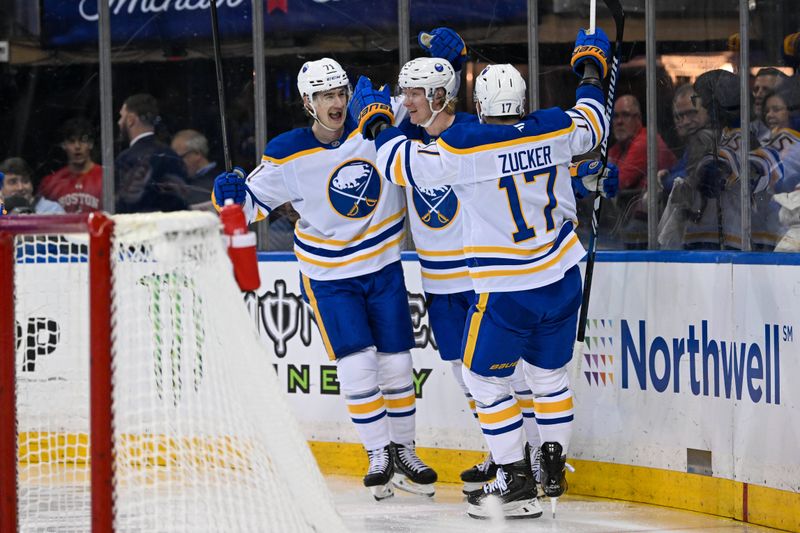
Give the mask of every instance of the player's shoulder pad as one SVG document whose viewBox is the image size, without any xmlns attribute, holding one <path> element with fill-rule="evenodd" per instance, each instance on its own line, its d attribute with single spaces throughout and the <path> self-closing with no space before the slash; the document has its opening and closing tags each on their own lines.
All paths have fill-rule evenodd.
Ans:
<svg viewBox="0 0 800 533">
<path fill-rule="evenodd" d="M 455 115 L 455 119 L 452 125 L 460 124 L 464 124 L 479 123 L 479 119 L 477 115 L 473 113 L 461 112 L 457 112 Z"/>
<path fill-rule="evenodd" d="M 264 157 L 274 161 L 279 162 L 300 152 L 310 149 L 318 147 L 319 143 L 314 136 L 309 126 L 304 128 L 298 128 L 281 134 L 269 141 L 265 148 Z"/>
<path fill-rule="evenodd" d="M 572 122 L 572 118 L 563 110 L 557 107 L 553 107 L 535 111 L 527 115 L 522 119 L 527 135 L 536 135 L 548 133 L 568 128 Z"/>
</svg>

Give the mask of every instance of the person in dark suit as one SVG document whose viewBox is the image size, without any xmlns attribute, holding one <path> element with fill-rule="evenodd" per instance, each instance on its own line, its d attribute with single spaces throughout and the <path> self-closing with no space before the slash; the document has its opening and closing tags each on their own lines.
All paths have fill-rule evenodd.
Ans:
<svg viewBox="0 0 800 533">
<path fill-rule="evenodd" d="M 128 147 L 119 154 L 115 161 L 116 209 L 117 213 L 129 213 L 159 211 L 171 211 L 187 209 L 188 205 L 185 199 L 186 180 L 186 169 L 180 157 L 170 148 L 158 140 L 155 135 L 155 126 L 160 121 L 157 100 L 149 94 L 135 94 L 126 99 L 119 112 L 120 117 L 118 123 L 121 141 L 128 143 Z"/>
<path fill-rule="evenodd" d="M 191 129 L 185 129 L 176 133 L 171 142 L 171 147 L 183 161 L 187 170 L 187 181 L 188 185 L 186 199 L 192 209 L 208 210 L 215 212 L 211 199 L 211 194 L 215 178 L 218 173 L 216 162 L 208 161 L 209 151 L 207 138 L 201 132 Z"/>
</svg>

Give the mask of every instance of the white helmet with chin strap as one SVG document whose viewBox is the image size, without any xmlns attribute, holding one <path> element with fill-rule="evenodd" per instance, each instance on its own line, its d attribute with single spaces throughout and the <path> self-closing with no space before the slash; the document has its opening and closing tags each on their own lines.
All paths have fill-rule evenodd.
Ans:
<svg viewBox="0 0 800 533">
<path fill-rule="evenodd" d="M 324 128 L 330 131 L 336 131 L 327 127 L 319 120 L 313 101 L 314 93 L 323 92 L 338 88 L 345 87 L 349 98 L 352 92 L 347 74 L 338 62 L 329 58 L 323 58 L 319 60 L 306 62 L 301 68 L 297 77 L 297 86 L 300 94 L 304 99 L 304 104 L 313 118 Z M 305 101 L 306 95 L 309 101 Z"/>
<path fill-rule="evenodd" d="M 525 81 L 517 69 L 510 64 L 501 64 L 486 66 L 475 80 L 474 98 L 480 105 L 480 118 L 483 123 L 484 117 L 505 116 L 512 116 L 521 117 L 524 113 L 526 97 L 526 85 Z"/>
<path fill-rule="evenodd" d="M 428 127 L 442 110 L 456 97 L 458 89 L 458 80 L 452 67 L 446 59 L 422 57 L 407 62 L 401 69 L 398 80 L 400 88 L 424 88 L 432 115 L 421 127 Z M 434 110 L 433 105 L 436 93 L 440 87 L 444 90 L 444 100 L 439 110 Z"/>
</svg>

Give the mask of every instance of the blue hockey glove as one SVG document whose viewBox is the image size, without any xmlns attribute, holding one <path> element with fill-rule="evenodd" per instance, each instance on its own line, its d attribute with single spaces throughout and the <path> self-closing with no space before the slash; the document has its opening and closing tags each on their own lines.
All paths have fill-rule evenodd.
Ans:
<svg viewBox="0 0 800 533">
<path fill-rule="evenodd" d="M 586 160 L 570 166 L 570 173 L 572 177 L 572 185 L 575 196 L 579 199 L 584 198 L 598 190 L 603 198 L 611 198 L 615 197 L 619 189 L 619 175 L 617 166 L 609 161 L 601 173 L 602 162 L 598 160 Z"/>
<path fill-rule="evenodd" d="M 610 55 L 610 45 L 608 37 L 602 29 L 598 27 L 594 34 L 588 35 L 584 29 L 580 29 L 577 36 L 571 60 L 571 64 L 574 71 L 577 75 L 582 77 L 585 62 L 590 61 L 596 65 L 601 76 L 601 78 L 605 78 L 608 72 L 608 59 Z"/>
<path fill-rule="evenodd" d="M 223 172 L 216 177 L 214 183 L 214 203 L 220 210 L 225 204 L 225 200 L 232 199 L 236 204 L 244 204 L 247 189 L 244 170 L 239 167 L 234 167 L 231 172 Z"/>
<path fill-rule="evenodd" d="M 458 33 L 451 29 L 446 27 L 440 27 L 428 32 L 421 32 L 418 36 L 419 45 L 432 57 L 445 59 L 450 62 L 455 71 L 460 71 L 467 58 L 467 49 L 465 43 Z"/>
<path fill-rule="evenodd" d="M 394 122 L 394 116 L 391 105 L 391 98 L 388 85 L 378 90 L 374 89 L 369 78 L 361 76 L 358 81 L 348 106 L 348 113 L 358 120 L 358 128 L 364 138 L 370 140 L 374 140 L 380 130 Z"/>
</svg>

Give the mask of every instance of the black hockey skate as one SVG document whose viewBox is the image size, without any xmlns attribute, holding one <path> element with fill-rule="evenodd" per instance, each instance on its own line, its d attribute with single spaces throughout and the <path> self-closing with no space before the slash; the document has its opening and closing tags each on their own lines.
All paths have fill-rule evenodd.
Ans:
<svg viewBox="0 0 800 533">
<path fill-rule="evenodd" d="M 429 496 L 433 496 L 435 492 L 434 484 L 438 478 L 436 472 L 428 466 L 417 456 L 414 443 L 406 445 L 391 443 L 390 447 L 395 469 L 392 482 L 396 488 L 415 494 Z"/>
<path fill-rule="evenodd" d="M 462 492 L 468 496 L 474 493 L 481 493 L 485 484 L 491 481 L 495 478 L 498 466 L 493 460 L 491 453 L 489 452 L 483 462 L 476 465 L 471 468 L 464 471 L 459 475 L 463 483 Z"/>
<path fill-rule="evenodd" d="M 389 444 L 383 448 L 367 451 L 369 459 L 369 469 L 363 480 L 365 486 L 370 489 L 375 499 L 379 501 L 394 496 L 394 490 L 391 482 L 394 472 L 394 465 Z"/>
<path fill-rule="evenodd" d="M 542 516 L 542 509 L 537 498 L 536 484 L 532 474 L 527 448 L 524 460 L 498 467 L 495 480 L 485 485 L 480 493 L 473 493 L 468 496 L 469 507 L 467 512 L 470 517 L 481 519 L 498 517 L 502 516 L 509 519 L 536 518 Z"/>
<path fill-rule="evenodd" d="M 558 497 L 564 494 L 568 487 L 565 475 L 566 467 L 566 456 L 562 455 L 563 449 L 561 445 L 557 442 L 544 442 L 541 448 L 540 478 L 544 494 L 550 498 L 553 517 L 555 517 L 555 510 Z"/>
</svg>

